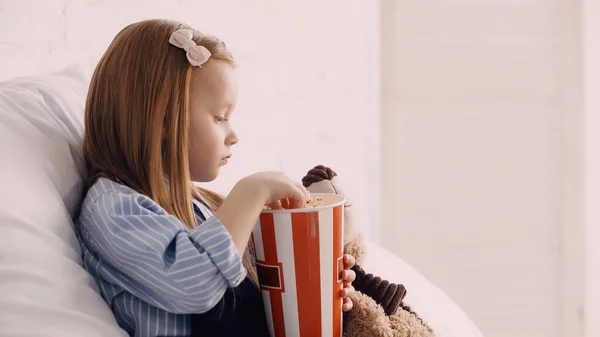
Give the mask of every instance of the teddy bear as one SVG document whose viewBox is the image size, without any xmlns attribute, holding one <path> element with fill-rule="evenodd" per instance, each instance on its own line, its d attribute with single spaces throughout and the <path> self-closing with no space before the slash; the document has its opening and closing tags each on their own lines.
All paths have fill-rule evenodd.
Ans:
<svg viewBox="0 0 600 337">
<path fill-rule="evenodd" d="M 303 184 L 310 193 L 334 193 L 344 196 L 346 200 L 344 207 L 344 253 L 355 257 L 356 263 L 353 269 L 357 275 L 353 285 L 356 291 L 351 296 L 354 305 L 352 310 L 344 313 L 343 322 L 343 337 L 371 336 L 376 337 L 435 337 L 435 333 L 425 321 L 404 302 L 407 291 L 403 284 L 395 284 L 366 272 L 361 266 L 366 253 L 365 248 L 364 237 L 355 223 L 352 215 L 353 207 L 352 200 L 345 192 L 340 179 L 335 171 L 328 167 L 321 165 L 317 165 L 308 171 L 302 179 Z"/>
</svg>

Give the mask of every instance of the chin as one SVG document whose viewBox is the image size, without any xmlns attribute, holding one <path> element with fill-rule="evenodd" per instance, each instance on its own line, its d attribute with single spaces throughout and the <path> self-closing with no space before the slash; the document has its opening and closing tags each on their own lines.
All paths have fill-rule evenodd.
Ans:
<svg viewBox="0 0 600 337">
<path fill-rule="evenodd" d="M 191 175 L 191 180 L 195 182 L 206 183 L 212 182 L 213 181 L 217 178 L 220 172 L 220 171 L 219 167 L 217 169 L 211 172 L 204 172 L 200 174 L 195 174 Z"/>
</svg>

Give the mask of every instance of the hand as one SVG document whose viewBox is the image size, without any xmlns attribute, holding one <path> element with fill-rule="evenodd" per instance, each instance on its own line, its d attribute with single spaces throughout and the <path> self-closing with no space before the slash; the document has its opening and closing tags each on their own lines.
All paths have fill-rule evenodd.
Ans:
<svg viewBox="0 0 600 337">
<path fill-rule="evenodd" d="M 263 191 L 264 204 L 274 209 L 285 208 L 300 208 L 304 206 L 310 195 L 306 188 L 299 182 L 294 181 L 281 172 L 275 171 L 264 171 L 249 176 L 243 179 L 245 183 L 250 185 L 254 191 Z"/>
<path fill-rule="evenodd" d="M 343 288 L 341 291 L 341 295 L 343 299 L 343 303 L 342 310 L 345 312 L 350 311 L 353 307 L 353 303 L 349 296 L 354 293 L 355 290 L 351 283 L 355 280 L 356 274 L 351 268 L 355 265 L 356 262 L 354 257 L 346 253 L 343 257 L 344 270 L 342 272 Z"/>
<path fill-rule="evenodd" d="M 215 215 L 223 224 L 230 234 L 240 256 L 244 254 L 248 241 L 257 219 L 266 204 L 280 203 L 283 207 L 290 208 L 298 208 L 303 207 L 309 197 L 308 191 L 300 183 L 296 183 L 282 173 L 274 171 L 267 171 L 254 174 L 242 179 L 236 184 L 215 213 Z"/>
</svg>

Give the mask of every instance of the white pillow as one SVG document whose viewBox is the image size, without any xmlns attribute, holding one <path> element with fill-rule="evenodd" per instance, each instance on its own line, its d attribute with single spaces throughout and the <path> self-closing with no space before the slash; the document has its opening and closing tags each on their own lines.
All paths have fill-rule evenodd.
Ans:
<svg viewBox="0 0 600 337">
<path fill-rule="evenodd" d="M 366 239 L 366 254 L 363 262 L 365 271 L 393 283 L 402 284 L 406 287 L 407 293 L 404 302 L 429 324 L 436 333 L 436 337 L 483 337 L 482 333 L 477 327 L 451 298 L 411 266 L 393 253 Z"/>
<path fill-rule="evenodd" d="M 18 78 L 0 83 L 0 336 L 127 336 L 119 327 L 110 309 L 100 296 L 94 281 L 81 266 L 80 248 L 74 234 L 71 217 L 80 201 L 83 175 L 79 146 L 82 137 L 84 104 L 90 77 L 80 68 L 76 66 L 48 76 Z"/>
</svg>

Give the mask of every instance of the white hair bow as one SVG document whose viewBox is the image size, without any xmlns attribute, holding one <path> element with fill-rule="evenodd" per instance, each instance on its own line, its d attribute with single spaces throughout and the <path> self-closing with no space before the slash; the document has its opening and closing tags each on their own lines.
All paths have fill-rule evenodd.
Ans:
<svg viewBox="0 0 600 337">
<path fill-rule="evenodd" d="M 186 51 L 186 55 L 189 62 L 194 66 L 200 67 L 208 60 L 211 55 L 210 51 L 203 46 L 196 45 L 196 43 L 192 40 L 193 34 L 193 30 L 189 29 L 179 29 L 173 33 L 170 37 L 169 42 L 175 46 L 181 48 Z"/>
</svg>

